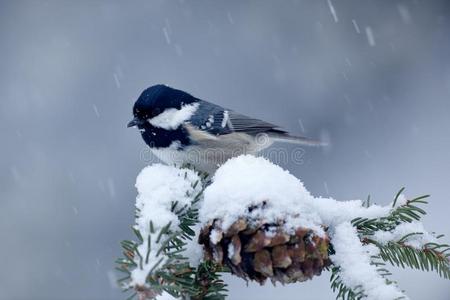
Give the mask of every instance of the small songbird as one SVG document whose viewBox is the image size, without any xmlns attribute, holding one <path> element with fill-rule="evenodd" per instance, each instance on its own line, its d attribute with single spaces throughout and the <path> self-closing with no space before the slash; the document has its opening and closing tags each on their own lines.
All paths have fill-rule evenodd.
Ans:
<svg viewBox="0 0 450 300">
<path fill-rule="evenodd" d="M 237 113 L 231 110 L 194 97 L 186 92 L 163 85 L 155 85 L 144 90 L 135 103 L 133 109 L 134 118 L 128 123 L 128 127 L 136 127 L 140 130 L 142 137 L 151 150 L 159 159 L 168 164 L 182 165 L 187 162 L 200 170 L 212 173 L 229 158 L 245 154 L 255 154 L 268 147 L 274 142 L 286 142 L 307 145 L 318 145 L 322 143 L 308 138 L 292 135 L 273 124 Z"/>
</svg>

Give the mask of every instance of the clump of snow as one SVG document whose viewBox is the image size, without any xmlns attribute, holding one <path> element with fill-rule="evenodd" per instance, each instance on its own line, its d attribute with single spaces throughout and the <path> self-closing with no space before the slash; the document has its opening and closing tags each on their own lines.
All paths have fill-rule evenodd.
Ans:
<svg viewBox="0 0 450 300">
<path fill-rule="evenodd" d="M 141 257 L 135 257 L 135 261 L 138 267 L 132 271 L 131 278 L 131 285 L 144 285 L 147 277 L 150 271 L 162 257 L 161 266 L 164 262 L 165 258 L 161 255 L 157 256 L 158 249 L 164 241 L 164 238 L 160 239 L 159 243 L 156 243 L 160 230 L 170 223 L 170 229 L 174 231 L 178 230 L 179 221 L 178 217 L 171 209 L 173 203 L 177 203 L 177 209 L 190 205 L 194 198 L 201 190 L 200 178 L 197 173 L 189 169 L 182 169 L 171 166 L 159 164 L 154 164 L 143 169 L 137 178 L 136 187 L 138 191 L 138 195 L 136 201 L 137 216 L 134 228 L 139 231 L 144 241 L 138 247 L 138 251 L 143 258 L 141 263 Z M 153 224 L 154 232 L 150 232 L 150 221 Z M 150 252 L 148 248 L 148 241 L 150 239 L 151 243 Z M 149 253 L 148 257 L 148 262 L 146 262 L 147 253 Z"/>
<path fill-rule="evenodd" d="M 191 240 L 187 240 L 186 243 L 186 249 L 184 253 L 184 256 L 188 258 L 188 261 L 191 267 L 197 267 L 201 262 L 203 258 L 203 250 L 202 246 L 198 243 L 199 236 L 201 229 L 201 224 L 197 224 L 191 228 L 196 234 Z"/>
<path fill-rule="evenodd" d="M 257 219 L 263 219 L 269 222 L 276 222 L 282 217 L 286 222 L 286 231 L 301 226 L 314 229 L 318 235 L 323 234 L 322 225 L 332 226 L 359 217 L 373 218 L 385 216 L 390 212 L 391 206 L 384 206 L 373 205 L 368 208 L 362 206 L 362 200 L 357 200 L 341 202 L 330 198 L 315 198 L 306 189 L 301 181 L 287 171 L 263 158 L 248 155 L 244 155 L 229 160 L 219 168 L 213 178 L 213 183 L 207 187 L 204 193 L 204 202 L 200 210 L 200 221 L 205 224 L 211 219 L 220 218 L 222 222 L 222 228 L 225 230 L 242 215 Z M 264 202 L 264 209 L 253 209 L 249 214 L 248 207 L 257 206 Z"/>
<path fill-rule="evenodd" d="M 344 222 L 336 226 L 332 236 L 333 246 L 336 253 L 330 257 L 335 264 L 341 266 L 340 277 L 346 285 L 356 290 L 361 286 L 368 299 L 378 300 L 403 298 L 401 299 L 406 299 L 406 297 L 394 284 L 387 284 L 385 280 L 377 271 L 377 267 L 371 264 L 370 260 L 371 250 L 361 244 L 355 228 L 348 222 Z"/>
<path fill-rule="evenodd" d="M 418 222 L 413 222 L 409 223 L 402 223 L 397 226 L 393 231 L 378 231 L 370 238 L 384 245 L 391 241 L 398 241 L 402 240 L 403 243 L 414 248 L 419 249 L 423 248 L 424 245 L 431 242 L 436 243 L 437 239 L 431 234 L 426 231 L 422 223 Z M 404 237 L 409 234 L 411 234 L 407 238 L 403 240 Z"/>
<path fill-rule="evenodd" d="M 213 178 L 213 183 L 204 190 L 204 201 L 200 211 L 200 222 L 206 224 L 210 219 L 220 218 L 222 222 L 222 228 L 225 230 L 241 216 L 246 215 L 256 218 L 264 219 L 270 222 L 275 222 L 279 219 L 291 215 L 292 209 L 297 207 L 297 211 L 308 211 L 307 205 L 313 198 L 300 181 L 288 172 L 273 164 L 261 157 L 256 157 L 248 155 L 244 155 L 229 160 L 217 170 Z M 309 225 L 320 225 L 320 220 L 317 215 L 310 213 L 301 217 L 303 221 L 308 220 Z M 246 211 L 249 207 L 261 205 L 266 200 L 265 209 L 254 209 L 250 212 Z"/>
<path fill-rule="evenodd" d="M 321 218 L 321 221 L 328 226 L 333 226 L 343 222 L 350 221 L 358 217 L 367 218 L 377 218 L 385 216 L 392 210 L 391 205 L 386 206 L 372 205 L 368 208 L 363 206 L 363 202 L 359 200 L 338 201 L 331 198 L 324 198 L 320 197 L 315 199 L 310 204 L 311 209 L 317 211 Z"/>
<path fill-rule="evenodd" d="M 232 259 L 235 253 L 235 251 L 234 247 L 232 243 L 230 243 L 227 248 L 228 258 L 231 259 Z"/>
<path fill-rule="evenodd" d="M 178 207 L 189 206 L 194 198 L 201 189 L 201 184 L 194 185 L 201 180 L 199 176 L 196 172 L 189 169 L 181 169 L 171 166 L 160 164 L 154 164 L 143 169 L 137 178 L 136 187 L 138 191 L 138 195 L 136 201 L 136 207 L 138 211 L 135 228 L 143 232 L 149 231 L 149 223 L 151 219 L 155 226 L 165 226 L 167 223 L 172 222 L 171 228 L 176 229 L 179 223 L 177 215 L 171 211 L 171 204 L 177 201 Z"/>
<path fill-rule="evenodd" d="M 213 244 L 217 244 L 222 238 L 222 232 L 219 231 L 215 229 L 213 229 L 210 234 L 210 239 Z"/>
</svg>

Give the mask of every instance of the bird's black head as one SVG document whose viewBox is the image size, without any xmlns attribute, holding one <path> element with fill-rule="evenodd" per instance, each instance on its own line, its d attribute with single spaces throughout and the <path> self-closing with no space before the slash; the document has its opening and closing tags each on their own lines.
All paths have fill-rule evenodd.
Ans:
<svg viewBox="0 0 450 300">
<path fill-rule="evenodd" d="M 176 127 L 155 125 L 155 118 L 170 109 L 180 110 L 183 106 L 191 104 L 200 100 L 181 90 L 174 89 L 164 85 L 155 85 L 143 91 L 134 105 L 133 110 L 134 118 L 128 123 L 128 127 L 133 127 L 137 126 L 141 132 L 142 137 L 148 146 L 152 148 L 164 148 L 169 147 L 175 143 L 182 147 L 190 144 L 190 140 L 185 128 L 181 126 Z"/>
<path fill-rule="evenodd" d="M 136 126 L 141 129 L 148 119 L 155 117 L 169 108 L 180 109 L 183 105 L 192 103 L 198 101 L 198 99 L 183 91 L 172 88 L 162 84 L 158 84 L 150 87 L 143 91 L 135 103 L 133 109 L 134 119 L 128 123 L 128 127 L 132 127 Z"/>
</svg>

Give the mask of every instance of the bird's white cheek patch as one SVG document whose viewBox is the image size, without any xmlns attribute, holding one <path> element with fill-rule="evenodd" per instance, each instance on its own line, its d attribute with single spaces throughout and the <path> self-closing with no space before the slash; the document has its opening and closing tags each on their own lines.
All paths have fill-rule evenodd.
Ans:
<svg viewBox="0 0 450 300">
<path fill-rule="evenodd" d="M 161 128 L 169 130 L 178 128 L 182 123 L 186 121 L 195 113 L 199 106 L 199 103 L 190 104 L 184 105 L 180 109 L 170 108 L 165 110 L 158 115 L 148 120 L 151 125 Z"/>
</svg>

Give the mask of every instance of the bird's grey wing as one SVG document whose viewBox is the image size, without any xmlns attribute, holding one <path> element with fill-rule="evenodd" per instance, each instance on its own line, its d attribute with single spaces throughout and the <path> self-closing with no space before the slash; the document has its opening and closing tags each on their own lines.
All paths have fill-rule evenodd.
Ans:
<svg viewBox="0 0 450 300">
<path fill-rule="evenodd" d="M 233 110 L 225 109 L 217 105 L 204 101 L 200 101 L 200 106 L 196 113 L 191 117 L 190 122 L 192 125 L 209 133 L 215 135 L 222 135 L 236 132 L 245 133 L 252 135 L 256 135 L 259 133 L 267 133 L 271 132 L 279 134 L 286 134 L 288 133 L 275 125 L 258 119 L 253 118 L 234 112 Z"/>
<path fill-rule="evenodd" d="M 245 115 L 239 114 L 233 111 L 229 111 L 229 117 L 230 125 L 235 132 L 242 132 L 255 135 L 259 133 L 273 133 L 286 134 L 287 132 L 283 130 L 278 126 L 261 120 L 249 117 Z"/>
</svg>

